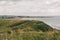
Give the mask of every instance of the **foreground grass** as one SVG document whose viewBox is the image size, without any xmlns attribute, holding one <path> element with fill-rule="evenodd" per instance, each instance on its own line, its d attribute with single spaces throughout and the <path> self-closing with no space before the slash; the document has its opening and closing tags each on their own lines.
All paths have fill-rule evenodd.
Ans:
<svg viewBox="0 0 60 40">
<path fill-rule="evenodd" d="M 32 31 L 34 32 L 13 32 L 10 34 L 2 34 L 4 35 L 0 36 L 0 40 L 7 40 L 5 39 L 10 40 L 60 40 L 60 33 L 56 31 L 48 32 L 36 32 Z"/>
<path fill-rule="evenodd" d="M 9 20 L 1 19 L 0 22 L 0 40 L 60 40 L 60 32 L 57 30 L 52 30 L 52 28 L 48 25 L 41 21 L 37 21 L 23 20 Z"/>
</svg>

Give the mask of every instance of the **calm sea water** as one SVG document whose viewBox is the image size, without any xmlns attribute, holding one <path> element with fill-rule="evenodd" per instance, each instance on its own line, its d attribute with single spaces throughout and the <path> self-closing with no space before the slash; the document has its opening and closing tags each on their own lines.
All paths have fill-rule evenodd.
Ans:
<svg viewBox="0 0 60 40">
<path fill-rule="evenodd" d="M 44 22 L 52 27 L 60 30 L 60 15 L 59 17 L 55 17 L 47 18 L 23 18 L 21 19 L 28 20 L 39 20 Z"/>
</svg>

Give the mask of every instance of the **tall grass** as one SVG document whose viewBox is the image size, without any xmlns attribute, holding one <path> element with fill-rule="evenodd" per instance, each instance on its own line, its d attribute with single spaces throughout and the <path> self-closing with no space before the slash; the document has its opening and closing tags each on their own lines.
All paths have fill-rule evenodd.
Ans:
<svg viewBox="0 0 60 40">
<path fill-rule="evenodd" d="M 2 37 L 0 36 L 0 40 L 3 40 L 3 39 L 9 39 L 9 40 L 60 40 L 60 33 L 58 33 L 56 34 L 56 33 L 53 33 L 50 35 L 48 33 L 44 33 L 44 32 L 40 33 L 39 32 L 20 32 L 20 33 L 17 33 L 17 32 L 16 33 L 13 33 L 13 35 L 8 35 L 8 34 L 5 34 L 5 36 L 3 34 Z M 7 35 L 7 36 L 6 36 Z"/>
<path fill-rule="evenodd" d="M 48 25 L 41 21 L 35 21 L 31 20 L 33 21 L 25 20 L 9 20 L 1 19 L 0 22 L 0 40 L 60 40 L 60 32 L 57 30 L 52 30 L 52 28 Z M 19 29 L 16 29 L 17 28 Z M 13 30 L 12 31 L 12 29 L 13 29 Z"/>
</svg>

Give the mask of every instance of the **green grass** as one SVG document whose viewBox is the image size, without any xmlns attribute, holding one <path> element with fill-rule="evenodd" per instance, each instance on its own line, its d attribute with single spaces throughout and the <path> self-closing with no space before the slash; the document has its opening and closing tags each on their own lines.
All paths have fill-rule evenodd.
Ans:
<svg viewBox="0 0 60 40">
<path fill-rule="evenodd" d="M 60 32 L 57 30 L 53 30 L 53 28 L 52 28 L 48 25 L 45 23 L 41 21 L 27 20 L 10 20 L 4 19 L 0 19 L 0 40 L 6 40 L 4 39 L 13 40 L 60 40 Z M 1 36 L 1 34 L 2 34 L 2 35 Z"/>
</svg>

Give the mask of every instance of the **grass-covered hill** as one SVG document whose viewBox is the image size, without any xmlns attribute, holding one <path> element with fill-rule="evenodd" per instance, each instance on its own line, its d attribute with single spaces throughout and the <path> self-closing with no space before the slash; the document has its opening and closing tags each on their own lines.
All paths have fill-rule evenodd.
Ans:
<svg viewBox="0 0 60 40">
<path fill-rule="evenodd" d="M 20 29 L 24 31 L 52 31 L 54 29 L 45 23 L 41 21 L 28 20 L 0 20 L 0 30 L 4 31 L 7 30 L 12 29 L 13 30 Z"/>
<path fill-rule="evenodd" d="M 0 40 L 60 40 L 60 32 L 57 30 L 55 30 L 51 27 L 45 23 L 41 21 L 31 20 L 10 20 L 4 19 L 0 19 Z"/>
</svg>

